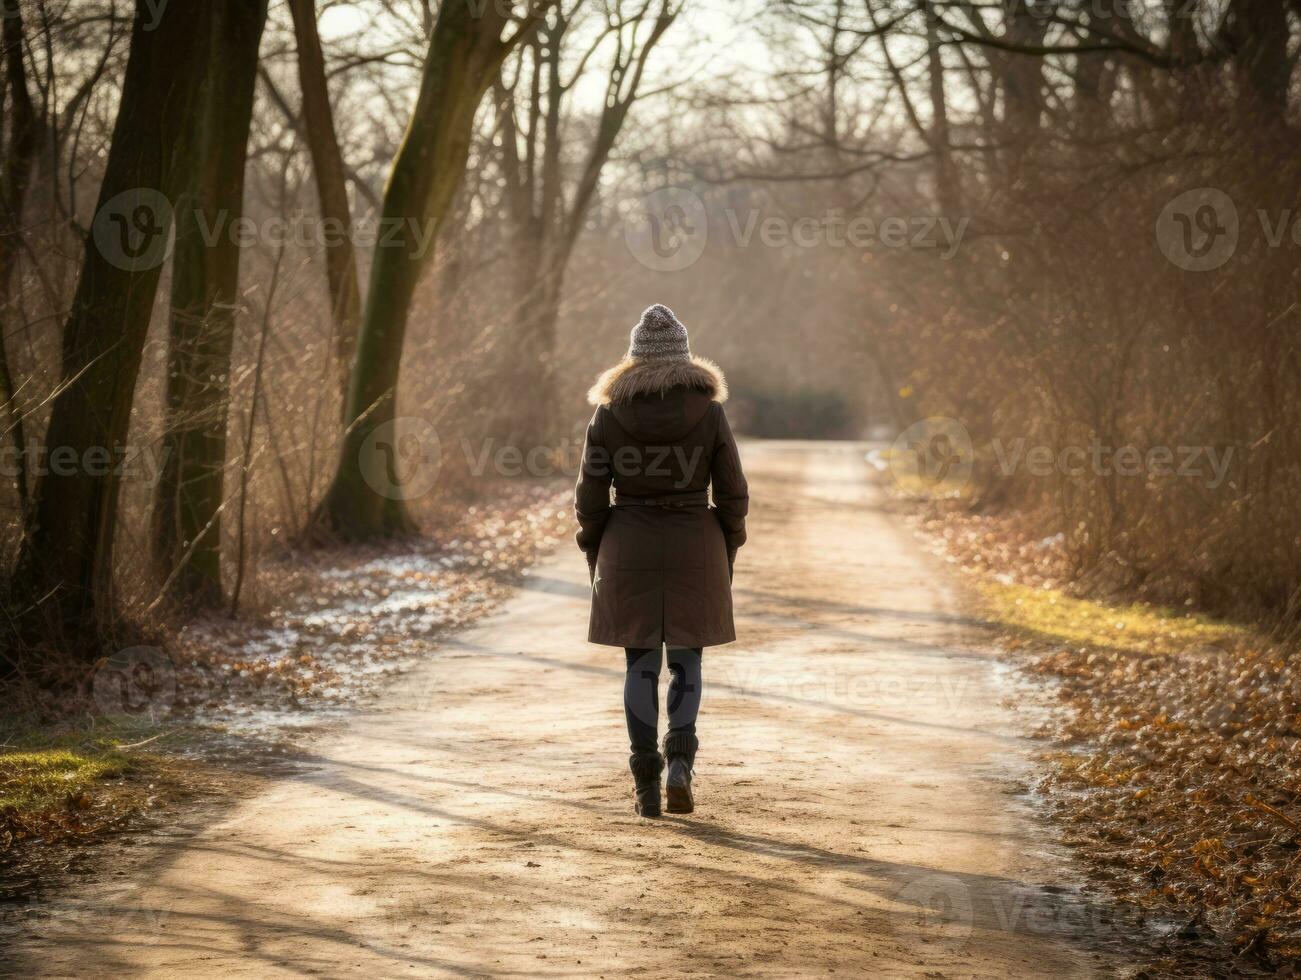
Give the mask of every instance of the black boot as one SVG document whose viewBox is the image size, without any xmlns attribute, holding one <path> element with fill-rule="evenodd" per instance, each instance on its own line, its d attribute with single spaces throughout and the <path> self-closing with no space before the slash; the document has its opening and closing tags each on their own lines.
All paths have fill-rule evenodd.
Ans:
<svg viewBox="0 0 1301 980">
<path fill-rule="evenodd" d="M 661 817 L 661 773 L 664 767 L 664 758 L 657 751 L 635 753 L 630 756 L 629 763 L 635 782 L 636 799 L 634 808 L 638 814 L 645 817 Z"/>
<path fill-rule="evenodd" d="M 691 786 L 694 761 L 699 743 L 696 735 L 687 731 L 670 731 L 664 737 L 664 753 L 667 758 L 668 772 L 666 786 L 668 813 L 692 813 L 694 808 Z"/>
</svg>

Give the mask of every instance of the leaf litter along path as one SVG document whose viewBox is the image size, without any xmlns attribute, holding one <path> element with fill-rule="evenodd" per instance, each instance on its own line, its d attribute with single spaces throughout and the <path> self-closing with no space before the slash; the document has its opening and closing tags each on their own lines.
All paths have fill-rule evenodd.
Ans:
<svg viewBox="0 0 1301 980">
<path fill-rule="evenodd" d="M 860 447 L 844 444 L 752 443 L 744 447 L 754 500 L 750 544 L 741 552 L 736 585 L 739 643 L 706 651 L 696 814 L 647 822 L 632 815 L 621 709 L 622 654 L 585 643 L 588 584 L 582 557 L 566 548 L 534 568 L 517 596 L 471 630 L 446 639 L 363 713 L 339 722 L 261 793 L 160 858 L 136 882 L 86 886 L 71 913 L 43 920 L 9 952 L 24 975 L 235 976 L 788 976 L 797 975 L 980 976 L 1111 975 L 1125 970 L 1125 939 L 1103 904 L 1079 890 L 1079 874 L 1035 814 L 1027 793 L 1032 745 L 1016 735 L 1034 724 L 1007 705 L 1016 683 L 981 646 L 935 563 L 885 511 Z"/>
</svg>

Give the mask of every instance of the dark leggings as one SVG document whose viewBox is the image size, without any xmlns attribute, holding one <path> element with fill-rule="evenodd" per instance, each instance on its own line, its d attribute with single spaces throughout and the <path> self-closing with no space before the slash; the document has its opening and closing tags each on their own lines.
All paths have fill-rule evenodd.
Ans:
<svg viewBox="0 0 1301 980">
<path fill-rule="evenodd" d="M 658 682 L 662 662 L 661 649 L 626 648 L 626 671 L 624 685 L 624 707 L 632 753 L 649 753 L 657 750 L 658 703 Z M 667 657 L 671 676 L 668 691 L 668 723 L 670 731 L 684 731 L 694 734 L 702 689 L 701 666 L 702 650 L 698 648 L 681 648 L 669 647 Z"/>
</svg>

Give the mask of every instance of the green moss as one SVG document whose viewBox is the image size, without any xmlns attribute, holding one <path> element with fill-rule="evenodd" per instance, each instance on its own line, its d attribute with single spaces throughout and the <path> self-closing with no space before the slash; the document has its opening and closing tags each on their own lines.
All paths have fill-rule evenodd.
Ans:
<svg viewBox="0 0 1301 980">
<path fill-rule="evenodd" d="M 1047 641 L 1079 646 L 1099 646 L 1146 654 L 1173 654 L 1201 645 L 1213 645 L 1230 648 L 1250 639 L 1253 635 L 1248 629 L 1172 609 L 1144 604 L 1111 605 L 1097 601 L 1072 598 L 1057 590 L 1034 588 L 1020 585 L 987 584 L 981 587 L 985 617 L 1008 631 Z"/>
<path fill-rule="evenodd" d="M 123 775 L 130 766 L 127 756 L 111 749 L 76 751 L 63 748 L 47 748 L 38 750 L 12 752 L 0 754 L 0 810 L 12 808 L 20 812 L 36 812 L 60 806 L 71 795 L 75 795 L 94 783 Z"/>
</svg>

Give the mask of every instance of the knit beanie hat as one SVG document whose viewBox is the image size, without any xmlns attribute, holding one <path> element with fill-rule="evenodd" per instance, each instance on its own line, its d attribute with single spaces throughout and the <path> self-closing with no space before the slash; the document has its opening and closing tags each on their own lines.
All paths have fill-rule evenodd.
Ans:
<svg viewBox="0 0 1301 980">
<path fill-rule="evenodd" d="M 658 361 L 691 360 L 687 330 L 670 309 L 657 303 L 644 311 L 639 322 L 631 331 L 630 344 L 627 357 L 639 361 Z"/>
</svg>

